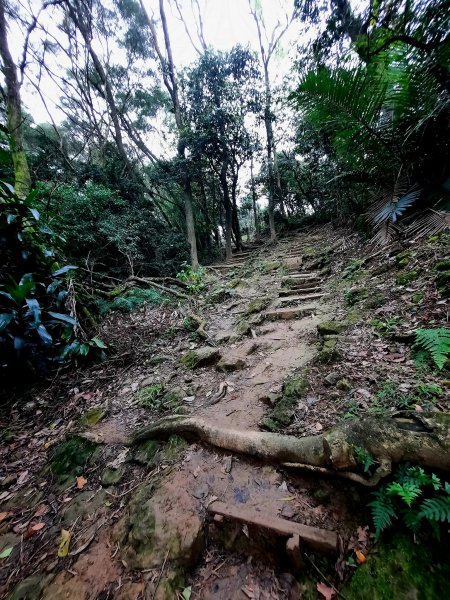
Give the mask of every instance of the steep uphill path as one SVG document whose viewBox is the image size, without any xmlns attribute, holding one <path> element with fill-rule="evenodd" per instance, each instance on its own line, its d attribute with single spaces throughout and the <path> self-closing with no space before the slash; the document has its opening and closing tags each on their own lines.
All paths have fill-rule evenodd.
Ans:
<svg viewBox="0 0 450 600">
<path fill-rule="evenodd" d="M 337 584 L 348 571 L 341 552 L 364 551 L 368 544 L 366 498 L 352 485 L 293 472 L 177 438 L 162 442 L 151 441 L 133 450 L 123 444 L 131 432 L 165 414 L 193 414 L 222 426 L 254 431 L 261 429 L 306 435 L 322 431 L 347 412 L 367 405 L 374 374 L 367 359 L 373 345 L 377 356 L 396 358 L 387 365 L 404 374 L 412 370 L 390 344 L 382 344 L 356 328 L 337 338 L 338 327 L 333 317 L 347 318 L 347 327 L 362 317 L 344 305 L 342 283 L 331 275 L 346 266 L 351 274 L 361 271 L 360 249 L 354 236 L 349 238 L 324 228 L 281 240 L 277 246 L 260 246 L 208 269 L 204 301 L 194 300 L 189 306 L 146 308 L 126 318 L 108 317 L 100 336 L 116 348 L 117 358 L 42 391 L 15 419 L 22 432 L 29 411 L 43 412 L 39 429 L 25 439 L 18 435 L 5 462 L 7 477 L 2 481 L 5 515 L 0 532 L 0 544 L 13 550 L 2 579 L 4 591 L 17 585 L 15 598 L 102 598 L 125 599 L 190 597 L 218 600 L 256 598 L 317 598 L 317 583 L 325 593 L 334 594 L 329 578 Z M 57 397 L 66 398 L 63 418 L 48 420 L 44 406 Z M 299 531 L 310 542 L 300 551 L 294 531 Z M 362 355 L 366 374 L 348 357 Z M 332 544 L 339 546 L 329 560 L 322 554 Z M 66 555 L 60 539 L 62 529 L 69 541 Z M 30 445 L 38 459 L 26 464 Z M 302 524 L 316 529 L 301 529 Z"/>
</svg>

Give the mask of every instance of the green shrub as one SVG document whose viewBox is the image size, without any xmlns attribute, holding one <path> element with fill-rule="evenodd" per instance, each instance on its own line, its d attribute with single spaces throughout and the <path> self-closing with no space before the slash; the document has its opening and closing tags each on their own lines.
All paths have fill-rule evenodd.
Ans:
<svg viewBox="0 0 450 600">
<path fill-rule="evenodd" d="M 196 293 L 203 289 L 205 286 L 204 280 L 205 270 L 204 268 L 200 267 L 195 271 L 187 262 L 183 262 L 179 271 L 176 276 L 178 280 L 186 284 L 188 291 L 192 293 Z"/>
<path fill-rule="evenodd" d="M 9 374 L 18 369 L 36 373 L 47 370 L 51 364 L 61 360 L 66 346 L 72 337 L 75 321 L 66 309 L 67 291 L 64 276 L 75 267 L 69 266 L 61 267 L 56 261 L 55 250 L 57 239 L 54 233 L 48 229 L 40 226 L 40 215 L 34 206 L 35 192 L 31 192 L 26 198 L 19 198 L 9 184 L 2 181 L 0 185 L 0 253 L 2 257 L 2 264 L 0 268 L 0 373 Z"/>
</svg>

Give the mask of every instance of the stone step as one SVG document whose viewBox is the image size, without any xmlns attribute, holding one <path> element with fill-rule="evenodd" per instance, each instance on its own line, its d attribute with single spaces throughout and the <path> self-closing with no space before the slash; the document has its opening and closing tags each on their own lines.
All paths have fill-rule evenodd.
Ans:
<svg viewBox="0 0 450 600">
<path fill-rule="evenodd" d="M 286 308 L 282 308 L 274 309 L 268 311 L 264 313 L 264 317 L 271 320 L 283 319 L 288 320 L 292 319 L 305 317 L 311 315 L 317 308 L 317 304 L 313 304 L 309 305 L 304 305 Z"/>
<path fill-rule="evenodd" d="M 312 288 L 310 283 L 306 283 L 308 284 L 303 284 L 294 286 L 290 288 L 285 288 L 279 291 L 279 296 L 282 297 L 289 296 L 299 292 L 306 293 L 304 294 L 311 293 L 321 292 L 321 286 L 313 286 Z"/>
<path fill-rule="evenodd" d="M 316 293 L 298 295 L 295 295 L 279 298 L 277 303 L 280 305 L 285 304 L 291 302 L 295 302 L 320 299 L 328 294 L 321 292 Z"/>
<path fill-rule="evenodd" d="M 311 276 L 307 274 L 301 273 L 302 274 L 297 273 L 293 273 L 286 276 L 284 276 L 280 279 L 283 281 L 289 281 L 295 284 L 300 283 L 305 284 L 307 283 L 311 285 L 315 285 L 322 280 L 318 275 Z"/>
<path fill-rule="evenodd" d="M 245 264 L 242 260 L 242 262 L 237 262 L 221 263 L 213 265 L 209 266 L 215 269 L 231 269 L 238 268 L 244 265 Z"/>
</svg>

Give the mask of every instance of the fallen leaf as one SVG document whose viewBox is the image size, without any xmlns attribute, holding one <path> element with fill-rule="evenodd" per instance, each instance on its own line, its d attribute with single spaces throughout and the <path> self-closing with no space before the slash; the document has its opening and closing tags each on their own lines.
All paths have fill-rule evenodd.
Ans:
<svg viewBox="0 0 450 600">
<path fill-rule="evenodd" d="M 31 530 L 36 531 L 36 532 L 39 531 L 45 527 L 45 523 L 43 522 L 39 522 L 31 526 Z"/>
<path fill-rule="evenodd" d="M 38 506 L 33 516 L 35 517 L 39 517 L 43 516 L 48 513 L 50 509 L 49 508 L 47 505 L 43 504 L 42 504 Z"/>
<path fill-rule="evenodd" d="M 87 484 L 87 480 L 82 476 L 77 476 L 76 479 L 76 485 L 78 489 L 83 489 L 83 487 Z"/>
<path fill-rule="evenodd" d="M 0 559 L 8 558 L 11 554 L 13 550 L 13 547 L 12 546 L 4 548 L 0 554 Z"/>
<path fill-rule="evenodd" d="M 14 513 L 8 512 L 0 512 L 0 523 L 9 518 Z"/>
<path fill-rule="evenodd" d="M 17 484 L 20 485 L 22 485 L 28 479 L 28 475 L 29 471 L 27 470 L 22 472 L 21 472 L 17 480 Z"/>
<path fill-rule="evenodd" d="M 419 405 L 417 403 L 414 408 L 416 412 L 420 412 L 419 413 L 423 412 L 423 408 Z"/>
<path fill-rule="evenodd" d="M 59 540 L 58 553 L 58 557 L 63 558 L 67 556 L 69 552 L 69 548 L 71 537 L 71 533 L 68 531 L 62 528 L 61 533 Z"/>
<path fill-rule="evenodd" d="M 197 478 L 201 471 L 201 467 L 199 466 L 197 466 L 193 472 L 194 479 L 195 478 Z"/>
<path fill-rule="evenodd" d="M 323 429 L 323 425 L 321 423 L 317 422 L 314 426 L 315 431 L 321 431 Z"/>
<path fill-rule="evenodd" d="M 317 583 L 316 587 L 318 592 L 326 599 L 324 600 L 332 600 L 336 594 L 336 592 L 333 588 L 329 587 L 322 583 Z"/>
<path fill-rule="evenodd" d="M 358 564 L 363 564 L 367 562 L 367 558 L 366 557 L 361 551 L 357 550 L 355 550 L 355 553 Z"/>
</svg>

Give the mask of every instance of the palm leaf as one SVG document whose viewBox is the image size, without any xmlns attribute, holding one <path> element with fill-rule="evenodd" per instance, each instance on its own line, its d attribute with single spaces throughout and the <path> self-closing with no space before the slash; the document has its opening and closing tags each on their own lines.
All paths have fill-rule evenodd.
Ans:
<svg viewBox="0 0 450 600">
<path fill-rule="evenodd" d="M 449 228 L 450 226 L 450 212 L 444 211 L 438 211 L 431 209 L 429 209 L 415 220 L 406 230 L 408 237 L 412 237 L 416 239 L 435 235 Z"/>
</svg>

